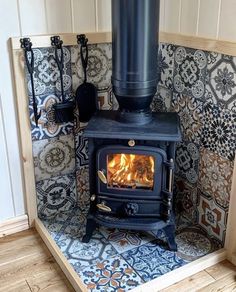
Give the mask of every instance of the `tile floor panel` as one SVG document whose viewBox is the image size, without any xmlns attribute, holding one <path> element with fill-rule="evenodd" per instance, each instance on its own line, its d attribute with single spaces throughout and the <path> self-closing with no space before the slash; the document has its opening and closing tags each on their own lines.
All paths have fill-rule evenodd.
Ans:
<svg viewBox="0 0 236 292">
<path fill-rule="evenodd" d="M 191 227 L 182 219 L 176 221 L 181 226 L 177 226 L 176 239 L 179 247 L 178 252 L 172 252 L 167 249 L 165 237 L 162 231 L 158 231 L 156 240 L 154 237 L 155 232 L 146 233 L 100 227 L 94 233 L 89 243 L 81 243 L 82 236 L 85 232 L 86 216 L 86 212 L 78 207 L 70 211 L 56 214 L 55 216 L 43 222 L 49 232 L 70 263 L 83 281 L 89 291 L 127 291 L 135 287 L 180 267 L 221 247 L 218 241 L 208 236 L 206 231 L 199 226 Z"/>
</svg>

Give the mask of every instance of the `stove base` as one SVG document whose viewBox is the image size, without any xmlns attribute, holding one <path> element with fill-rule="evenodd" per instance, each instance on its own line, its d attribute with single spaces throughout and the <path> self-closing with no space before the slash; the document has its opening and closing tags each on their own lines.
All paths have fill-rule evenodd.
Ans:
<svg viewBox="0 0 236 292">
<path fill-rule="evenodd" d="M 98 225 L 101 225 L 110 228 L 117 228 L 144 231 L 157 231 L 161 229 L 163 230 L 166 236 L 169 250 L 173 251 L 177 251 L 177 245 L 175 241 L 175 224 L 174 215 L 173 213 L 169 221 L 164 221 L 160 219 L 152 218 L 120 218 L 103 215 L 98 213 L 92 214 L 90 213 L 87 218 L 86 233 L 83 238 L 81 242 L 88 243 L 91 238 L 94 231 Z"/>
</svg>

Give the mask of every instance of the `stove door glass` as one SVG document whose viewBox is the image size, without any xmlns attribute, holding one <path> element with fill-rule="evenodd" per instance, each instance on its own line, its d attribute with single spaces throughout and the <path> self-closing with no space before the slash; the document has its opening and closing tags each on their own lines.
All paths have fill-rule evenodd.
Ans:
<svg viewBox="0 0 236 292">
<path fill-rule="evenodd" d="M 123 153 L 111 153 L 107 155 L 107 184 L 108 188 L 121 188 L 134 189 L 153 190 L 154 184 L 155 157 L 150 155 L 146 155 Z"/>
</svg>

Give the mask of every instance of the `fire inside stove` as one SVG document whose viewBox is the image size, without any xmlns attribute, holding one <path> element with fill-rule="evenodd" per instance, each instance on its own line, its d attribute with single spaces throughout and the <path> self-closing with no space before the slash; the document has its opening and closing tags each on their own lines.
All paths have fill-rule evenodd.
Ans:
<svg viewBox="0 0 236 292">
<path fill-rule="evenodd" d="M 117 188 L 123 188 L 142 189 L 153 190 L 154 181 L 154 177 L 155 161 L 153 156 L 144 155 L 128 154 L 121 154 L 111 154 L 107 155 L 107 174 L 108 187 Z"/>
</svg>

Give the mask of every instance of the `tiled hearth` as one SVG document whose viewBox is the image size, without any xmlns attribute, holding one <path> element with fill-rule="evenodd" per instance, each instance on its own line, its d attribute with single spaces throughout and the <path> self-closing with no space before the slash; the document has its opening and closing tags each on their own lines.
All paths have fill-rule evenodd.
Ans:
<svg viewBox="0 0 236 292">
<path fill-rule="evenodd" d="M 42 221 L 61 250 L 80 277 L 89 291 L 127 291 L 141 284 L 156 278 L 220 248 L 219 242 L 207 236 L 206 232 L 198 226 L 187 227 L 186 222 L 178 221 L 179 224 L 176 239 L 179 249 L 177 253 L 169 251 L 163 233 L 159 231 L 159 238 L 155 239 L 151 234 L 129 231 L 113 229 L 108 229 L 101 227 L 94 233 L 90 243 L 82 243 L 81 240 L 85 231 L 86 213 L 79 208 L 64 213 L 60 213 L 53 218 Z"/>
<path fill-rule="evenodd" d="M 75 122 L 61 125 L 54 124 L 52 105 L 60 99 L 59 76 L 51 48 L 35 49 L 36 71 L 34 77 L 36 85 L 36 96 L 42 115 L 39 121 L 39 129 L 34 124 L 31 97 L 29 103 L 29 113 L 31 122 L 38 207 L 38 214 L 61 249 L 89 289 L 95 291 L 125 291 L 179 267 L 219 248 L 224 244 L 234 157 L 236 146 L 236 57 L 229 56 L 166 44 L 161 44 L 159 57 L 160 73 L 160 80 L 157 93 L 152 104 L 153 111 L 174 111 L 179 114 L 183 133 L 183 140 L 177 147 L 176 164 L 176 177 L 175 181 L 177 234 L 178 253 L 167 252 L 163 234 L 157 241 L 150 235 L 118 230 L 107 230 L 103 228 L 97 230 L 89 244 L 82 244 L 80 240 L 84 232 L 86 215 L 89 200 L 88 183 L 88 164 L 87 141 L 82 135 L 86 125 L 78 121 L 78 111 L 75 111 Z M 112 93 L 110 80 L 111 74 L 111 44 L 94 44 L 89 46 L 88 82 L 94 83 L 98 88 L 99 105 L 101 110 L 117 109 L 117 102 Z M 78 47 L 65 47 L 65 86 L 67 98 L 72 99 L 78 85 L 82 83 L 82 70 Z M 28 86 L 29 97 L 32 95 L 30 86 Z"/>
</svg>

